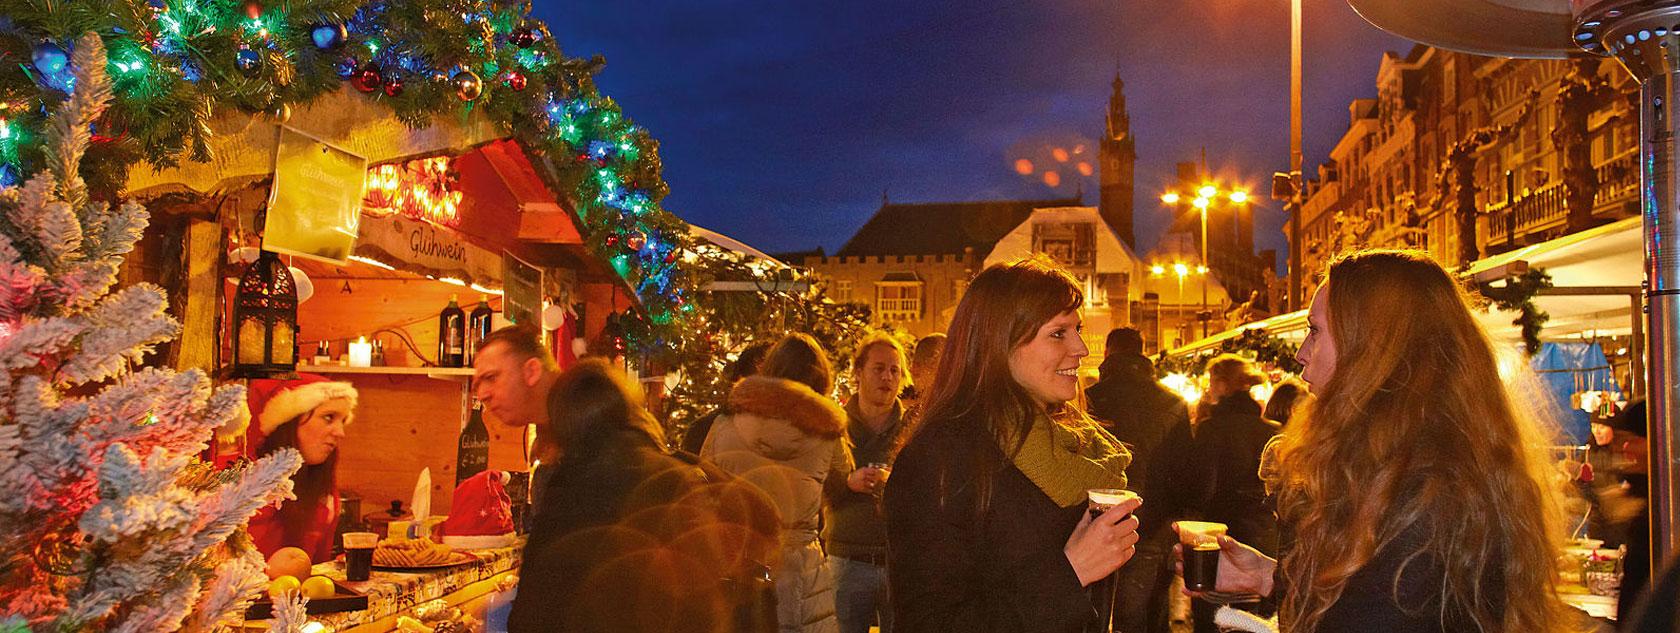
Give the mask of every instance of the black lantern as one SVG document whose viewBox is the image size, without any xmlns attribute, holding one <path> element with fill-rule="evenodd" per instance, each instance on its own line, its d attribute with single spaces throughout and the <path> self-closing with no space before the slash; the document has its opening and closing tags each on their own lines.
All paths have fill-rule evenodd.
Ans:
<svg viewBox="0 0 1680 633">
<path fill-rule="evenodd" d="M 288 267 L 272 252 L 263 251 L 257 260 L 249 266 L 241 277 L 234 303 L 234 332 L 235 336 L 233 372 L 237 377 L 260 377 L 294 371 L 297 361 L 297 295 L 295 283 Z"/>
</svg>

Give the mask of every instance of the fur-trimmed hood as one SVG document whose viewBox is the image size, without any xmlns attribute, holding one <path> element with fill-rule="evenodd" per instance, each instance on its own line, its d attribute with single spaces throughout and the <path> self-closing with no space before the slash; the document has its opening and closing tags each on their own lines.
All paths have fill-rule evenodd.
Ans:
<svg viewBox="0 0 1680 633">
<path fill-rule="evenodd" d="M 818 455 L 825 459 L 844 432 L 846 415 L 837 403 L 816 393 L 802 383 L 778 378 L 755 376 L 738 381 L 731 393 L 726 415 L 719 418 L 708 441 L 711 450 L 722 452 L 746 450 L 772 460 L 790 462 Z"/>
<path fill-rule="evenodd" d="M 839 438 L 844 432 L 846 416 L 842 407 L 832 399 L 816 393 L 806 385 L 795 381 L 767 376 L 751 376 L 736 383 L 729 398 L 729 409 L 733 413 L 786 420 L 802 432 L 824 438 Z"/>
</svg>

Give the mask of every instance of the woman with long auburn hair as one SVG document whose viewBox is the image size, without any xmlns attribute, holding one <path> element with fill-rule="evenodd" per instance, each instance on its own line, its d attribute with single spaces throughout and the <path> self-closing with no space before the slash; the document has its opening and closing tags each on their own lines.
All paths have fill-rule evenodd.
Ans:
<svg viewBox="0 0 1680 633">
<path fill-rule="evenodd" d="M 1493 346 L 1474 319 L 1460 282 L 1424 253 L 1380 250 L 1349 254 L 1334 260 L 1309 309 L 1309 334 L 1297 355 L 1315 397 L 1279 442 L 1279 518 L 1294 537 L 1279 563 L 1229 538 L 1223 539 L 1218 589 L 1280 595 L 1282 629 L 1294 633 L 1479 631 L 1485 633 L 1551 632 L 1569 629 L 1566 610 L 1554 590 L 1559 536 L 1556 502 L 1543 452 L 1549 442 L 1536 415 L 1506 394 Z"/>
<path fill-rule="evenodd" d="M 1110 575 L 1131 557 L 1137 538 L 1136 501 L 1127 501 L 1092 519 L 1086 511 L 1087 490 L 1124 488 L 1129 452 L 1071 401 L 1080 395 L 1078 368 L 1088 352 L 1080 334 L 1081 287 L 1067 272 L 1039 259 L 989 267 L 973 280 L 955 311 L 928 402 L 917 428 L 898 456 L 884 498 L 887 523 L 889 580 L 895 631 L 1054 631 L 1077 633 L 1098 622 L 1087 586 Z"/>
<path fill-rule="evenodd" d="M 294 380 L 265 379 L 253 381 L 248 398 L 256 423 L 249 433 L 258 440 L 252 456 L 263 457 L 285 449 L 297 450 L 304 463 L 292 476 L 294 498 L 279 505 L 263 507 L 248 523 L 248 529 L 259 550 L 267 557 L 286 546 L 302 549 L 316 562 L 330 559 L 340 511 L 336 481 L 337 448 L 345 438 L 346 426 L 352 421 L 359 394 L 350 383 L 329 381 L 319 375 L 305 374 Z"/>
</svg>

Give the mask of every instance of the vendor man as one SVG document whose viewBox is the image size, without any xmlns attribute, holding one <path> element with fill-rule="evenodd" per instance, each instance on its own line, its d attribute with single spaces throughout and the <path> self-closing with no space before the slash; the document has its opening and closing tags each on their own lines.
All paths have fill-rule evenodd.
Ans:
<svg viewBox="0 0 1680 633">
<path fill-rule="evenodd" d="M 559 366 L 534 329 L 524 326 L 508 326 L 492 332 L 479 343 L 474 360 L 474 395 L 504 426 L 515 427 L 537 425 L 540 446 L 546 445 L 547 423 L 546 397 L 559 374 Z M 551 458 L 538 454 L 547 462 Z"/>
</svg>

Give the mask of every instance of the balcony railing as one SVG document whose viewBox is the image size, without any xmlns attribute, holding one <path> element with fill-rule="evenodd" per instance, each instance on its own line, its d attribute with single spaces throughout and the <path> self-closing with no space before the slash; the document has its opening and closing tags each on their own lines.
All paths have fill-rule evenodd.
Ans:
<svg viewBox="0 0 1680 633">
<path fill-rule="evenodd" d="M 1637 199 L 1639 183 L 1638 164 L 1638 150 L 1630 150 L 1596 167 L 1599 186 L 1594 202 L 1595 211 L 1604 206 L 1617 204 L 1629 200 Z"/>
<path fill-rule="evenodd" d="M 1561 183 L 1553 182 L 1528 195 L 1515 199 L 1508 205 L 1502 202 L 1489 206 L 1487 210 L 1489 221 L 1488 244 L 1510 244 L 1512 231 L 1519 237 L 1540 231 L 1562 223 L 1566 220 L 1567 208 Z"/>
<path fill-rule="evenodd" d="M 1486 210 L 1489 221 L 1488 244 L 1493 245 L 1513 245 L 1510 233 L 1514 228 L 1518 240 L 1528 235 L 1555 229 L 1566 224 L 1568 211 L 1562 183 L 1553 182 L 1530 194 L 1513 200 L 1509 205 L 1503 202 L 1489 205 Z M 1594 200 L 1594 216 L 1618 218 L 1618 211 L 1624 202 L 1637 199 L 1639 194 L 1638 151 L 1629 151 L 1597 166 L 1596 170 L 1599 187 Z"/>
</svg>

